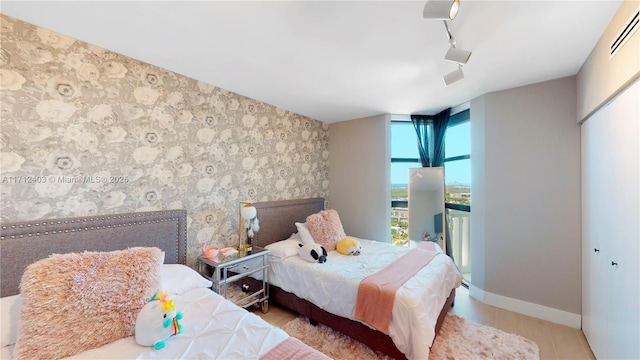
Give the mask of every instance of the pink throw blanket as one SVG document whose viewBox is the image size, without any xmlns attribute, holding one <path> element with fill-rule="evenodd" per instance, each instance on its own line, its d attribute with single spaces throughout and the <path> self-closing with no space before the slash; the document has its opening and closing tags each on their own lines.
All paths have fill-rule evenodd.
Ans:
<svg viewBox="0 0 640 360">
<path fill-rule="evenodd" d="M 261 357 L 260 360 L 308 360 L 306 359 L 315 360 L 330 360 L 330 358 L 318 351 L 308 346 L 299 340 L 293 337 L 289 337 Z"/>
<path fill-rule="evenodd" d="M 418 243 L 417 247 L 423 249 L 429 250 L 436 251 L 435 243 L 434 243 L 430 241 L 422 241 Z"/>
<path fill-rule="evenodd" d="M 359 286 L 356 303 L 355 315 L 355 319 L 364 321 L 383 333 L 387 334 L 396 293 L 399 288 L 409 279 L 425 266 L 438 254 L 436 251 L 420 248 L 416 248 L 411 250 L 378 272 L 369 276 L 362 280 Z"/>
</svg>

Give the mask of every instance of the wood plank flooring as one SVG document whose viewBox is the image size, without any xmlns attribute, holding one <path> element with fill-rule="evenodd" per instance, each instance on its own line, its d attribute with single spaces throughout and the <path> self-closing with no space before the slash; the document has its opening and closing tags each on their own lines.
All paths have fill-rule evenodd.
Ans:
<svg viewBox="0 0 640 360">
<path fill-rule="evenodd" d="M 521 335 L 537 343 L 540 350 L 540 358 L 544 360 L 549 359 L 595 359 L 581 330 L 568 327 L 531 317 L 508 311 L 484 304 L 470 297 L 467 288 L 461 287 L 457 289 L 455 305 L 450 312 L 471 321 L 495 327 L 504 331 Z M 253 309 L 252 311 L 274 326 L 281 327 L 289 321 L 295 318 L 296 314 L 275 304 L 269 303 L 269 313 L 264 314 L 258 309 Z"/>
</svg>

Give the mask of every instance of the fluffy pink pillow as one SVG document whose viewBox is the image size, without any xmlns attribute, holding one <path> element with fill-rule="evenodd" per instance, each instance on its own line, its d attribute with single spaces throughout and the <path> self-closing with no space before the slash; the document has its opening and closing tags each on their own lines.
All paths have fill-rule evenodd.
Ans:
<svg viewBox="0 0 640 360">
<path fill-rule="evenodd" d="M 335 209 L 321 211 L 318 213 L 308 216 L 306 219 L 307 226 L 316 243 L 320 244 L 328 251 L 332 251 L 336 249 L 336 243 L 346 236 L 338 214 Z"/>
<path fill-rule="evenodd" d="M 161 249 L 138 247 L 120 251 L 72 253 L 60 255 L 56 254 L 29 265 L 23 275 L 20 286 L 23 303 L 21 310 L 21 322 L 15 347 L 14 356 L 18 359 L 55 359 L 70 356 L 133 335 L 137 313 L 160 288 L 160 268 L 164 256 Z"/>
</svg>

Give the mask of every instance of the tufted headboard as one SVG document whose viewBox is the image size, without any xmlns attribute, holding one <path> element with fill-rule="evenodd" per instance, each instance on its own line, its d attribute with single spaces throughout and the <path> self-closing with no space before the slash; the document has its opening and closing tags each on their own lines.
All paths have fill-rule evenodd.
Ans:
<svg viewBox="0 0 640 360">
<path fill-rule="evenodd" d="M 305 222 L 307 216 L 318 212 L 324 209 L 325 205 L 325 198 L 310 198 L 303 199 L 276 201 L 253 203 L 257 210 L 257 216 L 260 222 L 260 231 L 256 234 L 254 245 L 262 247 L 277 241 L 287 239 L 292 233 L 298 232 L 294 222 Z"/>
<path fill-rule="evenodd" d="M 54 219 L 7 223 L 0 223 L 0 296 L 4 297 L 18 294 L 20 281 L 25 268 L 30 264 L 55 253 L 60 254 L 73 252 L 94 251 L 115 251 L 138 246 L 157 247 L 165 251 L 165 263 L 186 263 L 187 240 L 186 229 L 186 210 L 159 211 Z"/>
</svg>

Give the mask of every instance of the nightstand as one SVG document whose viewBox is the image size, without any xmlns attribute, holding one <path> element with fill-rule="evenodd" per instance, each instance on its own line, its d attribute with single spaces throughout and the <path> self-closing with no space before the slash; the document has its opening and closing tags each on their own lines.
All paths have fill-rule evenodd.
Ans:
<svg viewBox="0 0 640 360">
<path fill-rule="evenodd" d="M 239 282 L 242 293 L 241 298 L 228 299 L 245 308 L 255 304 L 260 304 L 263 313 L 268 313 L 268 258 L 269 250 L 254 246 L 251 251 L 242 251 L 232 255 L 228 256 L 217 262 L 200 256 L 198 258 L 198 270 L 201 275 L 212 281 L 212 290 L 226 298 L 229 294 L 229 285 L 235 282 Z M 244 278 L 255 274 L 256 279 L 262 283 L 262 288 L 253 289 L 239 281 Z"/>
</svg>

